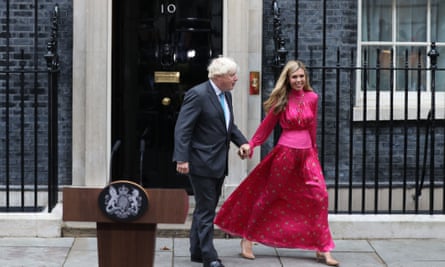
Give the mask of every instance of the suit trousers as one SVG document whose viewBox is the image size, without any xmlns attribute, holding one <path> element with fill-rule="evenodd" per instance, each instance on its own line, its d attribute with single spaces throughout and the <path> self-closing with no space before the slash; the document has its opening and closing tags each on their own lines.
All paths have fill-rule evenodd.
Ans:
<svg viewBox="0 0 445 267">
<path fill-rule="evenodd" d="M 190 252 L 192 258 L 202 258 L 206 262 L 214 261 L 218 259 L 218 255 L 213 243 L 214 231 L 214 220 L 216 212 L 216 208 L 221 194 L 222 186 L 224 181 L 224 177 L 219 178 L 190 175 L 190 181 L 193 189 L 195 201 L 195 206 L 190 233 Z"/>
</svg>

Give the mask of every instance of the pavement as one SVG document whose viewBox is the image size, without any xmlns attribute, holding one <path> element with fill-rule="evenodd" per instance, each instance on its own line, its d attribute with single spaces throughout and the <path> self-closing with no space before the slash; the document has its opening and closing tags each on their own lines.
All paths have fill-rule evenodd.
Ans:
<svg viewBox="0 0 445 267">
<path fill-rule="evenodd" d="M 382 266 L 395 267 L 445 267 L 445 215 L 336 215 L 329 217 L 330 227 L 336 246 L 331 254 L 340 262 L 342 267 L 354 267 L 361 266 L 378 267 Z M 62 209 L 60 205 L 53 212 L 34 215 L 26 214 L 9 214 L 0 216 L 0 267 L 98 267 L 98 259 L 95 223 L 89 222 L 62 222 Z M 223 263 L 227 267 L 251 266 L 260 267 L 298 267 L 327 266 L 315 261 L 315 252 L 296 249 L 285 249 L 268 247 L 260 244 L 254 244 L 255 261 L 240 258 L 240 239 L 227 235 L 216 227 L 215 232 L 215 246 Z M 202 267 L 202 264 L 190 262 L 188 234 L 191 223 L 190 213 L 184 224 L 159 224 L 157 230 L 154 267 Z M 125 267 L 140 267 L 138 266 L 121 266 Z"/>
<path fill-rule="evenodd" d="M 340 266 L 345 267 L 349 266 L 353 267 L 362 266 L 377 267 L 381 266 L 396 267 L 434 267 L 445 266 L 445 239 L 439 238 L 418 239 L 349 239 L 335 240 L 336 247 L 331 254 L 341 262 Z M 0 241 L 0 266 L 5 267 L 31 266 L 36 267 L 91 267 L 98 266 L 97 251 L 97 239 L 93 237 L 30 238 L 26 237 L 2 237 Z M 244 259 L 239 256 L 240 248 L 240 238 L 216 238 L 215 244 L 221 260 L 226 267 L 250 266 L 261 267 L 292 267 L 301 266 L 308 267 L 325 265 L 315 261 L 314 252 L 305 250 L 273 248 L 258 244 L 254 245 L 255 260 Z M 201 267 L 201 264 L 191 262 L 188 250 L 189 244 L 188 239 L 184 237 L 157 237 L 155 248 L 155 267 Z"/>
</svg>

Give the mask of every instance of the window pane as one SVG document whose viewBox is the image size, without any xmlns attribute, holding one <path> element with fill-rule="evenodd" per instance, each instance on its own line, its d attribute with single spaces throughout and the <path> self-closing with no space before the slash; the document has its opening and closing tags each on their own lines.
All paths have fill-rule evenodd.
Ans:
<svg viewBox="0 0 445 267">
<path fill-rule="evenodd" d="M 391 14 L 392 6 L 391 1 L 385 0 L 363 0 L 362 3 L 363 18 L 362 27 L 362 41 L 391 41 L 392 37 L 392 18 Z"/>
<path fill-rule="evenodd" d="M 397 16 L 397 22 L 396 26 L 397 32 L 397 41 L 402 42 L 423 42 L 427 41 L 426 39 L 427 15 L 427 1 L 423 0 L 398 0 L 396 10 Z"/>
<path fill-rule="evenodd" d="M 386 46 L 364 46 L 362 52 L 363 57 L 362 62 L 367 65 L 368 69 L 367 74 L 363 73 L 363 79 L 367 78 L 366 79 L 366 89 L 369 91 L 376 91 L 377 89 L 380 91 L 389 91 L 391 87 L 391 48 Z"/>
<path fill-rule="evenodd" d="M 397 85 L 396 90 L 401 91 L 416 91 L 420 89 L 421 91 L 425 91 L 426 77 L 426 71 L 422 69 L 424 69 L 426 65 L 426 51 L 425 47 L 407 46 L 397 47 L 396 56 L 396 68 L 398 68 L 396 76 L 397 78 L 396 83 Z M 420 76 L 418 71 L 419 67 L 421 69 Z M 420 57 L 418 56 L 420 51 Z M 420 77 L 420 83 L 418 82 Z"/>
<path fill-rule="evenodd" d="M 444 71 L 445 70 L 441 70 L 436 72 L 436 85 L 435 90 L 438 92 L 445 92 L 445 75 L 443 75 Z M 437 67 L 443 69 L 445 69 L 445 47 L 436 47 L 436 48 L 440 55 L 437 59 Z"/>
<path fill-rule="evenodd" d="M 431 20 L 432 18 L 431 27 L 431 41 L 444 42 L 445 42 L 445 15 L 444 17 L 445 11 L 445 2 L 442 0 L 434 0 L 432 1 L 431 12 Z"/>
</svg>

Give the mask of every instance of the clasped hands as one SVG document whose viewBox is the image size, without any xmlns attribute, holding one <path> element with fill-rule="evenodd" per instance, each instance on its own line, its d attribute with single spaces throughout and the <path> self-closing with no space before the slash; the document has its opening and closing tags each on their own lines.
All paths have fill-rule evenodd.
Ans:
<svg viewBox="0 0 445 267">
<path fill-rule="evenodd" d="M 245 144 L 244 144 L 239 147 L 238 154 L 241 159 L 245 159 L 249 157 L 251 153 L 251 149 L 249 144 L 247 143 Z"/>
</svg>

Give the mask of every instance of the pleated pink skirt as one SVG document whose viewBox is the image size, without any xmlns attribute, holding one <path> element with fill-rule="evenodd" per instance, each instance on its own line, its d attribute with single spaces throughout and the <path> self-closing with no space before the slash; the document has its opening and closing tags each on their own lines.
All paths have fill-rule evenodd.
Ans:
<svg viewBox="0 0 445 267">
<path fill-rule="evenodd" d="M 252 241 L 261 243 L 268 246 L 286 248 L 299 248 L 324 252 L 333 250 L 334 246 L 328 222 L 328 195 L 323 174 L 316 151 L 312 149 L 296 149 L 278 145 L 252 170 L 248 176 L 228 198 L 222 206 L 215 219 L 215 223 L 224 231 L 232 235 L 240 236 Z"/>
</svg>

